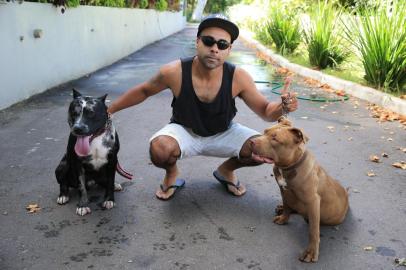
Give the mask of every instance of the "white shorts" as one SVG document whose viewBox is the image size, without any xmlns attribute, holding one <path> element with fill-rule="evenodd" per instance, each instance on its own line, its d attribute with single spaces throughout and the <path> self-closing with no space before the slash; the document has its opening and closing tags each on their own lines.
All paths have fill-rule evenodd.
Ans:
<svg viewBox="0 0 406 270">
<path fill-rule="evenodd" d="M 168 124 L 152 136 L 149 141 L 150 142 L 157 137 L 164 135 L 174 138 L 180 146 L 181 154 L 180 159 L 183 158 L 201 155 L 205 156 L 222 157 L 238 157 L 241 149 L 246 140 L 253 136 L 260 135 L 260 133 L 254 130 L 234 122 L 230 125 L 229 129 L 224 132 L 208 137 L 204 137 L 197 135 L 191 131 L 191 129 L 186 128 L 181 125 L 173 123 Z"/>
</svg>

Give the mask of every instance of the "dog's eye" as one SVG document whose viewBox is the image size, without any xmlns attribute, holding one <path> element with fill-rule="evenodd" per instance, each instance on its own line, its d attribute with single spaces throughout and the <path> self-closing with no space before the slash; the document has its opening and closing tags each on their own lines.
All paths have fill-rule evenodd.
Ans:
<svg viewBox="0 0 406 270">
<path fill-rule="evenodd" d="M 272 141 L 279 142 L 279 140 L 277 138 L 276 134 L 272 134 L 271 137 Z"/>
<path fill-rule="evenodd" d="M 75 116 L 78 116 L 80 114 L 81 110 L 81 108 L 76 107 L 72 110 L 72 114 Z"/>
</svg>

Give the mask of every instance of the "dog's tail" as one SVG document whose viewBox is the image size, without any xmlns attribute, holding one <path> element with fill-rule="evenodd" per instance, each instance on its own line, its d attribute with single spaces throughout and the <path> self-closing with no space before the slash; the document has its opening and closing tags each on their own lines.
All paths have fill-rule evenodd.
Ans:
<svg viewBox="0 0 406 270">
<path fill-rule="evenodd" d="M 116 171 L 122 176 L 130 180 L 132 180 L 133 176 L 132 174 L 127 172 L 122 168 L 118 162 L 117 161 Z"/>
</svg>

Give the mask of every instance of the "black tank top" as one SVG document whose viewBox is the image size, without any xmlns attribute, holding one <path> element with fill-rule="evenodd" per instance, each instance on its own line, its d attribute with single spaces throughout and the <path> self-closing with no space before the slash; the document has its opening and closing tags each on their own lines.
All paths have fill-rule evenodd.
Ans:
<svg viewBox="0 0 406 270">
<path fill-rule="evenodd" d="M 195 134 L 206 137 L 211 136 L 224 131 L 227 130 L 237 111 L 234 98 L 232 96 L 232 84 L 235 67 L 233 64 L 226 62 L 223 65 L 223 74 L 221 86 L 217 95 L 213 101 L 209 103 L 200 101 L 194 90 L 192 82 L 192 64 L 194 57 L 181 59 L 182 75 L 182 81 L 181 90 L 178 98 L 174 97 L 171 105 L 173 109 L 171 120 L 171 123 L 177 123 L 191 129 Z"/>
</svg>

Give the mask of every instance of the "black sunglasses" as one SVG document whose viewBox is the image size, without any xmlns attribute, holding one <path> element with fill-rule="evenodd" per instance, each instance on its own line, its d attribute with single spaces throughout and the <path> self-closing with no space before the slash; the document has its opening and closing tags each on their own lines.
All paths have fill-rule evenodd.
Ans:
<svg viewBox="0 0 406 270">
<path fill-rule="evenodd" d="M 201 36 L 198 38 L 200 38 L 204 45 L 208 47 L 212 47 L 215 44 L 217 44 L 218 49 L 221 50 L 225 50 L 230 47 L 230 43 L 224 39 L 216 40 L 211 36 Z"/>
</svg>

